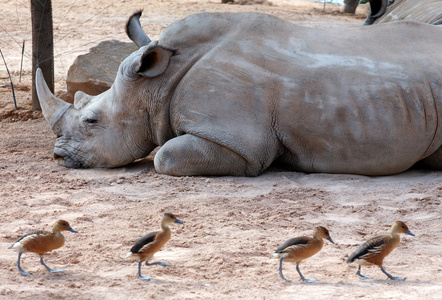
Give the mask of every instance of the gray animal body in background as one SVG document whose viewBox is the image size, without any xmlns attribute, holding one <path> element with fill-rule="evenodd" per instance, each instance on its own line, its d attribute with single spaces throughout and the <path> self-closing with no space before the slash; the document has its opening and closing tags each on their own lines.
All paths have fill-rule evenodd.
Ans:
<svg viewBox="0 0 442 300">
<path fill-rule="evenodd" d="M 434 25 L 442 25 L 442 0 L 370 0 L 370 12 L 365 21 L 364 25 L 378 24 L 383 23 L 401 20 L 406 20 L 426 23 Z"/>
<path fill-rule="evenodd" d="M 114 83 L 110 89 L 97 96 L 76 92 L 74 104 L 65 103 L 50 93 L 41 74 L 37 72 L 37 88 L 44 115 L 58 137 L 54 149 L 54 159 L 63 166 L 78 168 L 122 166 L 147 155 L 158 146 L 162 146 L 153 159 L 156 172 L 173 175 L 220 175 L 257 176 L 276 161 L 295 171 L 379 175 L 393 174 L 404 171 L 423 159 L 431 168 L 442 169 L 442 50 L 442 27 L 403 22 L 349 29 L 317 29 L 298 26 L 273 16 L 255 13 L 198 13 L 172 24 L 162 33 L 158 41 L 151 41 L 142 30 L 138 12 L 128 20 L 127 33 L 140 48 L 121 63 Z"/>
</svg>

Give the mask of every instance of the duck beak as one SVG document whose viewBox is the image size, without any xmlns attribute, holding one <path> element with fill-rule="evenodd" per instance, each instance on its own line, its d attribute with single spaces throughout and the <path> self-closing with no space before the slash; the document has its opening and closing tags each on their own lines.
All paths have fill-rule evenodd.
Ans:
<svg viewBox="0 0 442 300">
<path fill-rule="evenodd" d="M 330 236 L 327 238 L 325 239 L 329 240 L 331 243 L 335 244 L 335 243 Z"/>
<path fill-rule="evenodd" d="M 70 225 L 67 229 L 67 231 L 73 232 L 74 233 L 78 233 L 78 231 L 74 230 Z"/>
<path fill-rule="evenodd" d="M 176 219 L 175 219 L 174 223 L 183 224 L 185 223 L 181 221 L 182 220 Z"/>
<path fill-rule="evenodd" d="M 415 236 L 415 234 L 414 234 L 409 230 L 408 230 L 404 233 L 412 236 Z"/>
</svg>

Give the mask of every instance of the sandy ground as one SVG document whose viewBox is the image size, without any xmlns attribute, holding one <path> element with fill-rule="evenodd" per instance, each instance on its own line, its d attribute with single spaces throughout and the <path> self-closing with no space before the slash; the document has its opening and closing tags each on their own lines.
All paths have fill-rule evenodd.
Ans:
<svg viewBox="0 0 442 300">
<path fill-rule="evenodd" d="M 442 172 L 414 170 L 390 177 L 371 177 L 348 175 L 308 174 L 284 171 L 274 168 L 255 178 L 215 177 L 173 177 L 157 174 L 150 157 L 123 168 L 84 170 L 67 169 L 56 165 L 51 158 L 55 136 L 39 113 L 30 112 L 30 60 L 25 58 L 23 79 L 19 84 L 20 51 L 18 45 L 25 39 L 30 50 L 29 3 L 25 1 L 5 0 L 0 11 L 0 44 L 15 82 L 19 110 L 15 111 L 4 65 L 0 64 L 0 299 L 259 299 L 442 299 L 441 220 Z M 296 1 L 273 1 L 273 5 L 221 5 L 218 1 L 186 0 L 115 1 L 107 7 L 108 1 L 79 0 L 75 1 L 57 0 L 54 4 L 54 16 L 56 47 L 56 90 L 63 91 L 67 69 L 77 55 L 83 53 L 98 41 L 115 38 L 127 41 L 123 28 L 126 18 L 137 9 L 144 8 L 143 27 L 153 39 L 170 23 L 191 13 L 203 11 L 257 11 L 279 16 L 307 26 L 321 27 L 360 26 L 365 16 L 364 8 L 355 17 L 341 14 L 338 6 L 327 4 L 325 13 L 321 3 Z M 362 281 L 355 276 L 356 265 L 346 265 L 345 260 L 366 238 L 387 232 L 395 220 L 405 221 L 416 237 L 404 236 L 398 248 L 385 261 L 386 269 L 396 276 L 408 276 L 404 282 L 391 281 L 377 268 L 363 268 L 363 273 L 370 274 L 373 279 Z M 25 254 L 22 258 L 22 267 L 33 274 L 27 277 L 20 276 L 16 267 L 17 253 L 7 249 L 20 235 L 39 229 L 48 230 L 57 219 L 66 219 L 79 233 L 65 233 L 66 245 L 46 256 L 46 262 L 54 268 L 64 268 L 65 272 L 54 274 L 47 273 L 35 254 Z M 278 261 L 269 258 L 273 251 L 288 238 L 300 235 L 310 235 L 318 224 L 328 228 L 336 244 L 326 241 L 322 251 L 300 266 L 306 278 L 317 278 L 319 282 L 307 284 L 299 281 L 294 264 L 284 263 L 284 275 L 294 281 L 286 284 L 277 274 Z M 170 267 L 143 267 L 143 274 L 154 278 L 145 283 L 136 277 L 137 263 L 122 259 L 135 240 L 144 233 L 158 229 L 162 212 L 171 212 L 178 215 L 185 225 L 172 224 L 172 238 L 155 258 L 170 263 Z"/>
</svg>

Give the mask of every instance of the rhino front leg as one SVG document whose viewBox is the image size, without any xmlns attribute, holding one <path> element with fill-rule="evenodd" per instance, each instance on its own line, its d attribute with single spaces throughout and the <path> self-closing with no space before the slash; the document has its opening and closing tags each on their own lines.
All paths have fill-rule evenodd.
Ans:
<svg viewBox="0 0 442 300">
<path fill-rule="evenodd" d="M 245 159 L 234 152 L 215 143 L 190 134 L 186 134 L 172 139 L 165 143 L 156 154 L 154 160 L 155 170 L 160 173 L 176 176 L 209 175 L 213 175 L 254 176 L 258 175 L 247 170 L 247 163 Z"/>
</svg>

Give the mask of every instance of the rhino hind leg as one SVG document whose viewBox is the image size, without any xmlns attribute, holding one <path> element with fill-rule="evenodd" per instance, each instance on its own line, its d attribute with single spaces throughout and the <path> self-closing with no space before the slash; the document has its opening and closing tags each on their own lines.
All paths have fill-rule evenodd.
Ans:
<svg viewBox="0 0 442 300">
<path fill-rule="evenodd" d="M 432 154 L 426 158 L 420 161 L 416 164 L 417 167 L 421 167 L 429 169 L 438 170 L 442 170 L 442 147 L 441 147 Z"/>
<path fill-rule="evenodd" d="M 160 173 L 176 176 L 209 175 L 220 176 L 224 175 L 243 176 L 257 176 L 259 172 L 249 172 L 246 160 L 234 152 L 218 144 L 190 134 L 186 134 L 172 139 L 165 143 L 156 154 L 154 160 L 155 170 Z"/>
</svg>

